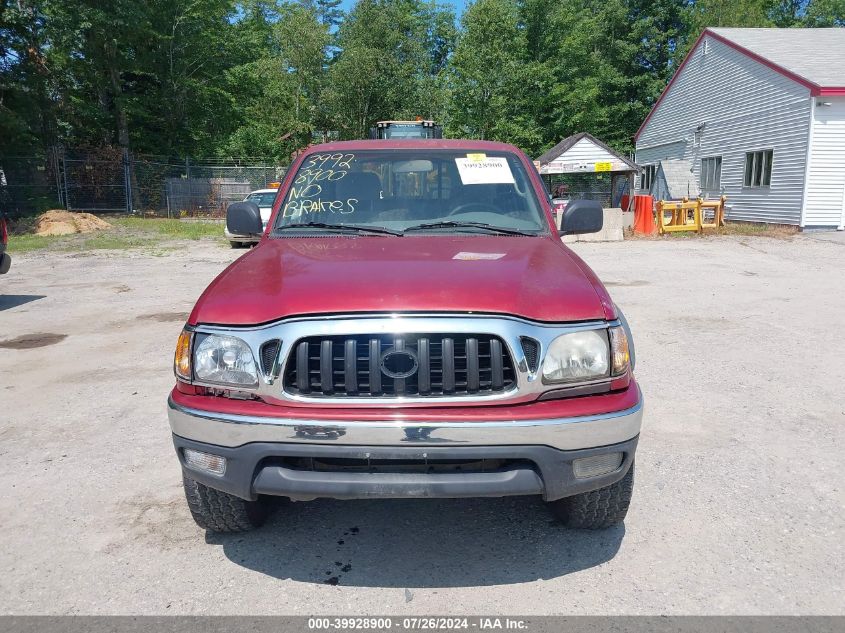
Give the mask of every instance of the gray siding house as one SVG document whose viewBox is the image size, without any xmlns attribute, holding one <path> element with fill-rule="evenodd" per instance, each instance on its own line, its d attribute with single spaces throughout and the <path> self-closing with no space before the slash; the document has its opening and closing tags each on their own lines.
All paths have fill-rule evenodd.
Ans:
<svg viewBox="0 0 845 633">
<path fill-rule="evenodd" d="M 790 224 L 808 228 L 842 228 L 845 224 L 845 29 L 708 28 L 702 33 L 636 134 L 636 161 L 643 169 L 636 186 L 639 192 L 662 196 L 686 189 L 692 197 L 728 196 L 727 219 Z"/>
</svg>

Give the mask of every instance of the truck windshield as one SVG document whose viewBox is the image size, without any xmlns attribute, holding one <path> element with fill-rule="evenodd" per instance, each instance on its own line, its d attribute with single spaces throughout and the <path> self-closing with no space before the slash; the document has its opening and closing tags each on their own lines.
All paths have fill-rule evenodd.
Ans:
<svg viewBox="0 0 845 633">
<path fill-rule="evenodd" d="M 379 227 L 401 232 L 411 229 L 415 232 L 485 232 L 484 227 L 498 227 L 515 233 L 538 234 L 548 229 L 533 187 L 521 162 L 516 155 L 508 152 L 481 152 L 449 150 L 392 149 L 338 153 L 316 153 L 307 156 L 296 173 L 276 220 L 275 228 L 314 223 L 342 226 Z"/>
<path fill-rule="evenodd" d="M 419 123 L 393 123 L 387 127 L 379 129 L 379 138 L 386 139 L 409 139 L 434 138 L 434 131 L 433 127 L 426 127 Z"/>
<path fill-rule="evenodd" d="M 257 203 L 261 207 L 271 207 L 273 203 L 276 196 L 276 190 L 271 192 L 253 193 L 247 196 L 245 200 L 249 201 L 253 201 Z"/>
</svg>

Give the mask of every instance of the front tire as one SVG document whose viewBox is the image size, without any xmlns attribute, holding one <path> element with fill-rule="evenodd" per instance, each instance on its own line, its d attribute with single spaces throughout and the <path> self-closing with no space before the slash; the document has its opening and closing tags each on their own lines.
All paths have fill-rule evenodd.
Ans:
<svg viewBox="0 0 845 633">
<path fill-rule="evenodd" d="M 604 529 L 622 523 L 627 513 L 632 498 L 634 475 L 634 464 L 632 463 L 626 475 L 619 481 L 606 487 L 554 501 L 548 504 L 551 511 L 566 527 L 577 529 Z"/>
<path fill-rule="evenodd" d="M 269 507 L 266 499 L 259 499 L 255 501 L 248 501 L 227 493 L 211 488 L 188 477 L 183 475 L 183 485 L 188 505 L 194 520 L 200 527 L 213 532 L 223 533 L 242 532 L 251 530 L 262 525 L 269 515 Z"/>
<path fill-rule="evenodd" d="M 230 241 L 230 245 L 232 249 L 238 249 L 243 248 L 247 245 L 242 242 L 236 241 Z"/>
</svg>

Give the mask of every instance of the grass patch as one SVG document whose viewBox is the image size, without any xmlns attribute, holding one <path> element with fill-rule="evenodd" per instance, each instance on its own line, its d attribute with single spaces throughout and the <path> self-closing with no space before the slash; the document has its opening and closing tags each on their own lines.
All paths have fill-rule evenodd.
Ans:
<svg viewBox="0 0 845 633">
<path fill-rule="evenodd" d="M 8 250 L 9 254 L 23 253 L 50 248 L 72 240 L 69 240 L 74 236 L 41 236 L 32 234 L 16 235 L 12 234 L 9 239 Z"/>
<path fill-rule="evenodd" d="M 731 236 L 764 237 L 787 240 L 791 239 L 800 232 L 798 226 L 786 225 L 739 222 L 728 222 L 724 227 L 705 229 L 700 233 L 693 231 L 668 232 L 661 236 L 656 233 L 652 235 L 644 235 L 634 234 L 630 228 L 625 230 L 625 239 L 647 240 L 654 239 L 693 239 L 708 238 L 716 236 Z"/>
<path fill-rule="evenodd" d="M 138 248 L 159 246 L 159 242 L 150 236 L 142 234 L 124 234 L 108 231 L 82 235 L 82 240 L 72 246 L 67 250 L 78 250 L 82 251 L 91 250 L 124 250 Z"/>
<path fill-rule="evenodd" d="M 790 239 L 798 234 L 800 231 L 799 227 L 793 225 L 771 224 L 736 222 L 729 222 L 726 225 L 715 230 L 715 234 L 720 235 L 755 236 L 781 239 Z"/>
<path fill-rule="evenodd" d="M 124 217 L 122 218 L 108 218 L 109 223 L 136 232 L 147 232 L 167 237 L 173 239 L 188 239 L 195 240 L 207 238 L 220 238 L 223 234 L 224 223 L 219 221 L 190 220 Z"/>
<path fill-rule="evenodd" d="M 34 228 L 34 222 L 22 222 L 12 227 L 8 248 L 9 254 L 24 253 L 42 250 L 65 251 L 122 250 L 143 249 L 158 256 L 179 248 L 178 242 L 186 240 L 211 240 L 222 246 L 228 244 L 223 235 L 223 222 L 127 217 L 104 217 L 112 225 L 112 229 L 89 233 L 60 236 L 39 236 L 31 232 Z"/>
</svg>

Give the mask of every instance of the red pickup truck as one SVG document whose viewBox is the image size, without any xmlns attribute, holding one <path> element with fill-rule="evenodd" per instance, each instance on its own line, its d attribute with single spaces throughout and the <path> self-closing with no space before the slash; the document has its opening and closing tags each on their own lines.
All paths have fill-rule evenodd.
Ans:
<svg viewBox="0 0 845 633">
<path fill-rule="evenodd" d="M 249 530 L 266 520 L 273 496 L 296 500 L 541 495 L 565 526 L 600 529 L 623 521 L 631 499 L 635 453 L 642 417 L 642 397 L 633 375 L 633 348 L 628 324 L 593 271 L 560 240 L 542 182 L 526 155 L 513 146 L 492 142 L 447 140 L 337 142 L 313 147 L 293 163 L 275 201 L 271 219 L 263 233 L 259 208 L 249 200 L 230 205 L 226 222 L 231 233 L 261 235 L 258 245 L 223 271 L 200 296 L 179 338 L 175 356 L 176 385 L 168 399 L 169 418 L 190 509 L 199 526 L 219 532 Z M 602 209 L 593 201 L 573 201 L 563 215 L 561 233 L 593 233 L 602 227 Z"/>
<path fill-rule="evenodd" d="M 5 218 L 0 210 L 0 274 L 4 274 L 9 271 L 11 264 L 11 258 L 6 252 L 8 241 L 8 232 L 7 223 Z"/>
</svg>

